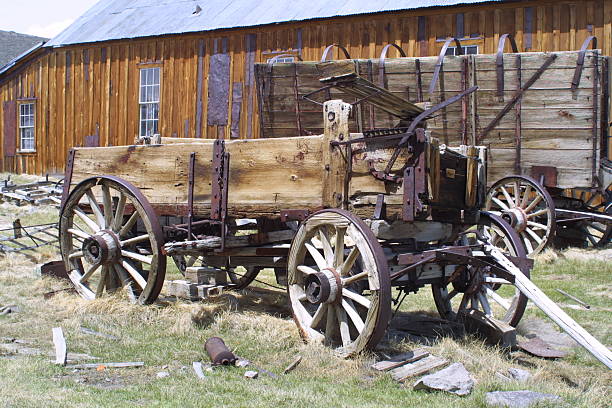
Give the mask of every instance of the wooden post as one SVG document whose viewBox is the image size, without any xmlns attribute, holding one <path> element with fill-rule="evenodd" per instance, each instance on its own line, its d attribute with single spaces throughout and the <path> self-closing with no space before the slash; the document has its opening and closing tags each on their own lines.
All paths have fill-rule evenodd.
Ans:
<svg viewBox="0 0 612 408">
<path fill-rule="evenodd" d="M 345 182 L 348 176 L 347 174 L 348 162 L 347 157 L 351 157 L 345 153 L 352 147 L 338 146 L 334 147 L 329 144 L 333 141 L 339 141 L 346 140 L 350 137 L 349 126 L 349 116 L 352 108 L 350 104 L 345 103 L 340 100 L 332 100 L 325 103 L 323 108 L 324 120 L 323 163 L 324 167 L 323 174 L 323 204 L 325 207 L 338 208 L 346 208 L 348 204 L 348 197 L 344 197 L 345 186 Z"/>
</svg>

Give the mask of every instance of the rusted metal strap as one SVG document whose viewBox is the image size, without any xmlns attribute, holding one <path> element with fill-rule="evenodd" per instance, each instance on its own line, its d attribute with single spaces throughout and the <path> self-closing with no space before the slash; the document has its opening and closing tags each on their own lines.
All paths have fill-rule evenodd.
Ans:
<svg viewBox="0 0 612 408">
<path fill-rule="evenodd" d="M 506 40 L 509 38 L 513 53 L 519 53 L 516 42 L 514 38 L 511 34 L 506 33 L 500 36 L 496 58 L 497 87 L 497 96 L 503 99 L 504 87 L 504 62 L 503 57 L 505 45 Z"/>
<path fill-rule="evenodd" d="M 191 151 L 190 155 L 188 173 L 188 223 L 187 227 L 188 231 L 188 240 L 192 239 L 193 205 L 193 200 L 195 177 L 194 178 L 195 168 L 195 163 L 196 153 Z"/>
<path fill-rule="evenodd" d="M 426 194 L 426 189 L 425 146 L 426 142 L 425 131 L 422 127 L 416 130 L 416 139 L 413 145 L 413 155 L 414 161 L 412 166 L 408 166 L 404 169 L 403 186 L 403 197 L 402 220 L 408 222 L 414 221 L 416 217 L 420 215 L 424 210 L 424 205 L 420 198 Z"/>
<path fill-rule="evenodd" d="M 592 42 L 592 49 L 597 49 L 597 38 L 594 36 L 589 36 L 583 43 L 579 52 L 577 60 L 575 72 L 571 84 L 571 90 L 574 91 L 576 90 L 580 82 L 581 75 L 583 68 L 586 51 L 590 43 Z"/>
<path fill-rule="evenodd" d="M 542 74 L 554 61 L 558 56 L 555 54 L 551 54 L 542 65 L 530 78 L 516 93 L 512 99 L 511 99 L 482 132 L 477 141 L 477 145 L 499 122 L 514 106 L 521 97 L 523 93 L 533 85 Z"/>
<path fill-rule="evenodd" d="M 515 115 L 515 159 L 514 168 L 516 174 L 521 174 L 521 161 L 522 139 L 522 123 L 521 114 L 522 108 L 521 103 L 522 97 L 519 98 L 516 104 Z M 516 59 L 517 77 L 517 86 L 519 91 L 521 89 L 522 75 L 521 69 L 522 69 L 521 59 L 521 55 L 517 55 Z"/>
<path fill-rule="evenodd" d="M 592 96 L 592 143 L 592 156 L 591 160 L 592 164 L 592 176 L 591 187 L 597 188 L 598 184 L 598 168 L 597 164 L 598 162 L 597 158 L 598 140 L 598 108 L 599 72 L 598 56 L 596 55 L 594 61 L 592 79 L 593 77 Z"/>
<path fill-rule="evenodd" d="M 434 70 L 433 76 L 430 84 L 428 92 L 430 96 L 433 94 L 440 72 L 442 68 L 445 55 L 448 48 L 451 42 L 454 41 L 456 45 L 459 55 L 463 55 L 463 50 L 460 43 L 456 38 L 450 37 L 445 41 L 444 45 L 443 45 L 436 64 Z"/>
<path fill-rule="evenodd" d="M 321 62 L 323 62 L 327 61 L 329 56 L 331 56 L 330 51 L 335 47 L 336 47 L 342 51 L 347 59 L 351 59 L 351 57 L 346 48 L 339 44 L 334 43 L 325 48 L 321 58 Z"/>
<path fill-rule="evenodd" d="M 69 195 L 73 172 L 75 149 L 70 149 L 68 153 L 67 163 L 66 166 L 64 180 L 63 188 L 60 207 L 60 214 L 61 214 Z"/>
<path fill-rule="evenodd" d="M 468 127 L 467 123 L 468 119 L 468 102 L 467 98 L 462 98 L 461 101 L 462 108 L 461 113 L 461 134 L 462 144 L 466 145 L 468 144 L 467 135 Z M 461 87 L 462 91 L 467 90 L 468 86 L 468 59 L 464 58 L 462 61 L 461 80 Z"/>
<path fill-rule="evenodd" d="M 379 84 L 381 88 L 385 88 L 385 83 L 384 79 L 385 75 L 385 61 L 389 48 L 393 47 L 399 51 L 401 57 L 407 57 L 404 51 L 401 47 L 394 43 L 388 43 L 383 49 L 380 56 L 379 61 Z"/>
<path fill-rule="evenodd" d="M 437 111 L 455 102 L 477 90 L 479 86 L 474 86 L 428 109 L 419 114 L 411 123 L 406 132 L 406 135 L 401 139 L 396 148 L 385 170 L 385 173 L 389 173 L 399 155 L 402 146 L 406 144 L 416 128 L 420 123 L 422 121 Z"/>
<path fill-rule="evenodd" d="M 212 194 L 211 201 L 211 219 L 221 221 L 225 219 L 227 208 L 227 187 L 228 175 L 226 171 L 229 154 L 225 152 L 225 142 L 222 140 L 215 140 L 213 150 L 213 157 L 212 162 L 213 172 L 211 182 L 211 190 Z"/>
<path fill-rule="evenodd" d="M 423 102 L 422 78 L 422 76 L 420 64 L 419 58 L 415 59 L 415 68 L 417 84 L 417 102 Z"/>
</svg>

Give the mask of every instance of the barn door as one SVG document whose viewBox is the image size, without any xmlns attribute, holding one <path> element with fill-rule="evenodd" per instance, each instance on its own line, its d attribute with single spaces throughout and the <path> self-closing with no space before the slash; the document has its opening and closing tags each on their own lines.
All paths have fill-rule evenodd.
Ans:
<svg viewBox="0 0 612 408">
<path fill-rule="evenodd" d="M 4 114 L 3 121 L 3 137 L 4 157 L 14 157 L 16 153 L 17 125 L 17 110 L 16 112 L 17 105 L 15 101 L 5 101 L 3 105 L 3 110 Z"/>
</svg>

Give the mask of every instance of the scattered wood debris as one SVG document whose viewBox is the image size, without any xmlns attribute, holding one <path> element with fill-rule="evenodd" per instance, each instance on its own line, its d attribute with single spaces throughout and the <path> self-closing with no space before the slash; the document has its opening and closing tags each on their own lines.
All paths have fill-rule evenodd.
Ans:
<svg viewBox="0 0 612 408">
<path fill-rule="evenodd" d="M 37 205 L 50 204 L 59 205 L 61 202 L 61 196 L 63 189 L 61 180 L 50 180 L 47 174 L 46 179 L 32 183 L 20 184 L 16 184 L 9 178 L 5 180 L 2 187 L 0 187 L 0 200 L 14 203 L 19 206 L 24 204 L 31 205 Z"/>
<path fill-rule="evenodd" d="M 295 360 L 288 366 L 287 366 L 283 372 L 284 375 L 288 374 L 296 368 L 300 364 L 302 360 L 302 356 L 297 356 Z"/>
<path fill-rule="evenodd" d="M 200 362 L 193 362 L 192 365 L 195 372 L 199 379 L 205 379 L 205 376 L 203 372 L 202 363 Z"/>
<path fill-rule="evenodd" d="M 3 315 L 7 315 L 12 313 L 16 313 L 20 312 L 20 308 L 16 305 L 9 305 L 1 307 L 0 308 L 0 316 Z"/>
<path fill-rule="evenodd" d="M 86 334 L 104 338 L 111 340 L 118 340 L 118 337 L 111 335 L 103 333 L 101 333 L 85 327 L 80 327 L 80 331 Z"/>
<path fill-rule="evenodd" d="M 66 365 L 67 357 L 67 347 L 65 338 L 61 327 L 56 327 L 52 329 L 53 337 L 53 342 L 55 346 L 55 352 L 56 356 L 55 363 L 63 366 Z"/>
<path fill-rule="evenodd" d="M 423 349 L 418 349 L 405 353 L 392 357 L 387 360 L 377 362 L 372 365 L 371 368 L 378 371 L 387 371 L 396 368 L 405 364 L 414 362 L 423 358 L 429 356 L 429 352 Z"/>
<path fill-rule="evenodd" d="M 466 332 L 477 335 L 485 339 L 488 344 L 495 345 L 510 349 L 516 346 L 516 329 L 502 321 L 496 319 L 491 316 L 486 315 L 480 311 L 472 309 L 465 313 L 461 313 L 461 318 L 464 324 Z"/>
<path fill-rule="evenodd" d="M 69 365 L 65 368 L 74 369 L 90 369 L 103 370 L 107 368 L 126 368 L 139 367 L 143 367 L 145 363 L 143 362 L 113 362 L 109 363 L 95 363 L 81 364 Z"/>
<path fill-rule="evenodd" d="M 582 306 L 586 309 L 590 309 L 592 307 L 591 306 L 574 296 L 560 289 L 556 289 L 556 291 L 567 297 L 572 300 L 573 300 Z"/>
<path fill-rule="evenodd" d="M 432 370 L 448 364 L 448 360 L 443 358 L 431 355 L 427 356 L 414 362 L 403 365 L 390 371 L 393 379 L 397 381 L 402 382 L 408 378 L 424 374 Z"/>
</svg>

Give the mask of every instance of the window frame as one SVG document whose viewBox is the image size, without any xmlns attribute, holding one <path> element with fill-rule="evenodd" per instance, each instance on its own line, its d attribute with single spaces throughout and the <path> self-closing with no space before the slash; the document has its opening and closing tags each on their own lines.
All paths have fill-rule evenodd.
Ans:
<svg viewBox="0 0 612 408">
<path fill-rule="evenodd" d="M 150 137 L 156 134 L 160 134 L 160 113 L 161 101 L 162 79 L 162 64 L 139 64 L 138 100 L 138 114 L 139 116 L 137 133 L 139 137 Z M 143 118 L 143 106 L 152 106 L 157 104 L 156 117 L 153 118 L 149 117 Z M 143 73 L 152 71 L 153 70 L 158 70 L 157 81 L 155 83 L 155 75 L 153 75 L 153 82 L 149 82 L 145 78 L 145 84 L 143 84 Z M 156 131 L 152 134 L 143 134 L 143 129 L 148 130 L 150 125 L 143 125 L 143 122 L 156 122 Z M 145 96 L 150 95 L 147 90 L 144 93 L 147 95 L 143 95 L 144 88 L 150 88 L 154 97 L 155 95 L 154 87 L 157 87 L 157 99 Z"/>
<path fill-rule="evenodd" d="M 36 100 L 32 99 L 25 100 L 19 100 L 17 110 L 17 129 L 18 149 L 15 151 L 20 154 L 36 153 Z M 26 140 L 32 140 L 32 148 L 23 148 L 24 134 L 24 129 L 31 129 L 31 137 L 27 137 Z M 31 117 L 31 125 L 23 125 L 21 119 L 25 117 Z M 26 115 L 22 115 L 22 107 L 30 105 L 30 112 Z"/>
<path fill-rule="evenodd" d="M 462 55 L 478 55 L 480 50 L 480 48 L 478 44 L 461 44 L 462 50 L 463 48 L 464 54 Z M 456 52 L 457 46 L 449 46 L 446 51 L 447 52 L 446 56 L 457 56 Z M 465 50 L 469 47 L 476 47 L 476 53 L 474 54 L 468 54 Z M 453 50 L 453 54 L 448 54 L 449 50 Z"/>
</svg>

